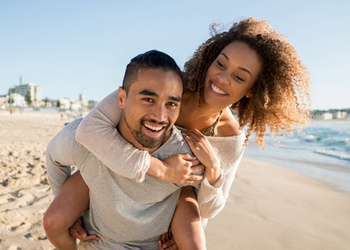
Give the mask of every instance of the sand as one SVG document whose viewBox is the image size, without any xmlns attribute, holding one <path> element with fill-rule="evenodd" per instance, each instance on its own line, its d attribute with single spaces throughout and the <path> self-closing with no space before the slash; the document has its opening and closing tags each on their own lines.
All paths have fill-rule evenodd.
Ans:
<svg viewBox="0 0 350 250">
<path fill-rule="evenodd" d="M 42 217 L 52 199 L 52 194 L 47 181 L 45 159 L 45 148 L 50 139 L 65 125 L 58 114 L 49 114 L 17 112 L 11 115 L 3 110 L 0 114 L 0 249 L 54 249 L 46 237 L 42 225 Z"/>
<path fill-rule="evenodd" d="M 220 214 L 209 222 L 206 231 L 208 250 L 223 249 L 237 249 L 241 250 L 256 249 L 269 249 L 273 250 L 288 249 L 347 249 L 350 245 L 350 195 L 335 190 L 323 183 L 275 165 L 251 159 L 244 159 L 239 169 L 226 206 Z M 60 130 L 64 127 L 64 123 L 68 121 L 66 116 L 62 120 L 59 114 L 32 112 L 16 112 L 11 115 L 4 111 L 0 111 L 0 249 L 54 249 L 46 237 L 42 225 L 42 218 L 53 197 L 49 186 L 47 182 L 45 164 L 45 147 L 49 140 Z"/>
</svg>

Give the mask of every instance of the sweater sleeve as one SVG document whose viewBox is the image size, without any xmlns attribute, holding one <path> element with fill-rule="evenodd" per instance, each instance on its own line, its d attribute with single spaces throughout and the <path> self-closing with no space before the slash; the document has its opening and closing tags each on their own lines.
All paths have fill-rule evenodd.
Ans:
<svg viewBox="0 0 350 250">
<path fill-rule="evenodd" d="M 79 125 L 76 135 L 76 140 L 91 152 L 109 168 L 114 172 L 122 176 L 130 179 L 134 179 L 138 182 L 142 182 L 144 179 L 150 165 L 151 157 L 147 151 L 140 150 L 134 147 L 130 147 L 130 145 L 119 133 L 116 128 L 121 118 L 122 112 L 118 105 L 118 91 L 114 91 L 100 102 L 88 114 Z M 125 168 L 125 162 L 128 162 L 128 168 Z"/>
<path fill-rule="evenodd" d="M 243 147 L 245 136 L 243 132 L 240 135 L 232 137 L 213 137 L 209 139 L 213 147 L 218 153 L 218 157 L 220 158 L 222 167 L 221 171 L 221 175 L 217 183 L 213 187 L 204 176 L 204 178 L 201 183 L 200 189 L 198 191 L 197 197 L 200 210 L 201 217 L 206 218 L 212 218 L 218 214 L 224 207 L 234 180 L 238 167 L 242 159 L 244 151 L 244 147 Z"/>
<path fill-rule="evenodd" d="M 74 137 L 74 132 L 76 131 L 71 131 L 74 127 L 80 120 L 76 120 L 68 125 L 53 138 L 48 144 L 46 148 L 46 158 L 47 174 L 50 185 L 56 198 L 61 188 L 66 180 L 70 177 L 71 173 L 71 166 L 75 165 L 74 158 L 74 152 L 76 143 Z"/>
</svg>

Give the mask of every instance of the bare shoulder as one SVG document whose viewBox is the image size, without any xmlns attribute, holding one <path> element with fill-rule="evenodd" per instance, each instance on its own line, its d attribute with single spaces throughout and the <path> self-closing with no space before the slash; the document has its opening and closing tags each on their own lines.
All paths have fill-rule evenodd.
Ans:
<svg viewBox="0 0 350 250">
<path fill-rule="evenodd" d="M 238 122 L 232 113 L 229 108 L 226 108 L 223 112 L 220 118 L 220 120 L 217 129 L 217 136 L 224 137 L 238 135 L 242 132 L 241 131 L 239 127 L 239 123 Z"/>
</svg>

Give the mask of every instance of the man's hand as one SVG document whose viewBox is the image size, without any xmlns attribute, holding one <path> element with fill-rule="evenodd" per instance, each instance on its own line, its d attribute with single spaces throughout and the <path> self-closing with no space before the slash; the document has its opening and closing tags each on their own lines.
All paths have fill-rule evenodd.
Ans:
<svg viewBox="0 0 350 250">
<path fill-rule="evenodd" d="M 169 227 L 169 231 L 165 233 L 161 236 L 161 238 L 158 242 L 158 249 L 161 250 L 178 250 L 178 247 L 175 241 L 171 232 L 171 230 Z"/>
<path fill-rule="evenodd" d="M 161 175 L 159 178 L 172 183 L 183 184 L 194 184 L 200 182 L 203 178 L 204 166 L 200 164 L 196 157 L 194 157 L 188 154 L 179 154 L 171 157 L 163 161 L 163 166 Z"/>
<path fill-rule="evenodd" d="M 87 235 L 87 234 L 82 224 L 82 221 L 80 217 L 72 226 L 70 229 L 70 233 L 73 238 L 77 238 L 78 239 L 85 242 L 97 242 L 99 241 L 99 237 L 96 235 Z"/>
</svg>

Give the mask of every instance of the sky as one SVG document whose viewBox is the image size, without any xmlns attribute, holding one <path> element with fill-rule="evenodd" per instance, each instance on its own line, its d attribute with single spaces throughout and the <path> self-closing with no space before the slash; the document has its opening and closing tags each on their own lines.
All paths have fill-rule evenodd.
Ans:
<svg viewBox="0 0 350 250">
<path fill-rule="evenodd" d="M 233 23 L 249 17 L 269 21 L 273 28 L 287 37 L 297 50 L 302 60 L 309 70 L 312 78 L 311 96 L 313 109 L 333 109 L 350 108 L 350 80 L 348 76 L 350 69 L 350 1 L 304 0 L 285 1 L 275 0 L 254 1 L 218 0 L 181 0 L 177 1 L 155 0 L 106 1 L 102 0 L 51 0 L 0 0 L 0 94 L 7 94 L 9 88 L 19 85 L 21 75 L 25 83 L 33 83 L 41 87 L 43 98 L 55 99 L 67 97 L 77 99 L 82 92 L 87 99 L 99 101 L 120 86 L 126 66 L 133 57 L 148 50 L 155 49 L 168 53 L 175 59 L 181 68 L 199 46 L 210 37 L 209 26 L 212 22 L 218 22 L 228 29 Z"/>
</svg>

